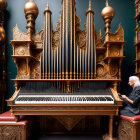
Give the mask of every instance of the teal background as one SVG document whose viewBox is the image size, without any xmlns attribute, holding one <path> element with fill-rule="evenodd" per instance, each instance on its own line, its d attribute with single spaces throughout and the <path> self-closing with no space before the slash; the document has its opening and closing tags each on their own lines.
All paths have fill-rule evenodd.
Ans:
<svg viewBox="0 0 140 140">
<path fill-rule="evenodd" d="M 122 76 L 121 89 L 121 93 L 127 94 L 130 92 L 130 88 L 128 85 L 128 80 L 129 76 L 133 75 L 135 70 L 135 66 L 134 61 L 135 57 L 134 38 L 135 34 L 134 32 L 135 24 L 134 15 L 135 17 L 134 0 L 109 0 L 109 5 L 114 8 L 115 12 L 115 16 L 112 22 L 111 27 L 111 32 L 114 33 L 118 28 L 118 27 L 120 23 L 124 30 L 125 41 L 127 42 L 125 46 L 124 52 L 124 56 L 126 56 L 127 57 L 123 60 L 122 67 Z M 17 24 L 20 30 L 24 32 L 28 32 L 27 31 L 25 27 L 27 25 L 24 13 L 24 4 L 29 0 L 7 0 L 8 5 L 6 14 L 5 25 L 7 37 L 6 42 L 6 47 L 7 69 L 7 80 L 8 84 L 7 89 L 8 89 L 7 98 L 11 97 L 13 94 L 15 89 L 14 88 L 14 82 L 10 79 L 14 79 L 16 77 L 17 71 L 16 66 L 11 56 L 12 54 L 12 47 L 9 42 L 13 39 L 13 29 L 16 24 Z M 101 12 L 102 10 L 105 6 L 105 0 L 91 0 L 92 2 L 92 8 L 94 11 L 94 21 L 98 34 L 99 32 L 100 28 L 102 32 L 102 36 L 105 32 L 104 31 L 104 22 L 101 17 Z M 89 1 L 87 0 L 76 0 L 76 8 L 77 14 L 81 19 L 81 29 L 84 29 L 84 25 L 86 22 L 86 18 L 85 14 L 88 9 Z M 36 20 L 36 31 L 40 31 L 42 29 L 44 22 L 44 16 L 43 12 L 44 12 L 46 6 L 47 0 L 34 0 L 34 1 L 37 5 L 39 10 L 39 14 L 37 19 Z M 50 8 L 52 12 L 52 19 L 53 29 L 57 28 L 56 27 L 56 23 L 59 19 L 59 13 L 61 10 L 61 0 L 48 0 Z"/>
</svg>

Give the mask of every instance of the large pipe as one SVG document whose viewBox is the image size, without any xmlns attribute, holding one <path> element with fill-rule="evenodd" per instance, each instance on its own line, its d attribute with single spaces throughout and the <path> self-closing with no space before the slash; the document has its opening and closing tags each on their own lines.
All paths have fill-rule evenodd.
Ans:
<svg viewBox="0 0 140 140">
<path fill-rule="evenodd" d="M 51 79 L 53 79 L 53 76 L 54 72 L 53 74 L 54 66 L 54 50 L 52 49 L 55 49 L 51 47 L 50 51 L 51 49 Z"/>
<path fill-rule="evenodd" d="M 77 54 L 76 41 L 75 43 L 76 39 L 75 34 L 76 33 L 75 28 L 75 14 L 76 16 L 75 12 L 75 8 L 74 11 L 74 79 L 76 79 L 76 63 L 77 65 L 76 61 L 77 63 L 76 58 Z"/>
<path fill-rule="evenodd" d="M 57 75 L 56 73 L 56 78 L 59 79 L 59 47 L 57 45 L 57 49 L 56 52 L 57 50 L 56 56 L 57 54 L 56 60 L 57 58 L 57 73 L 56 71 Z"/>
<path fill-rule="evenodd" d="M 64 41 L 65 33 L 65 19 L 64 21 L 65 14 L 64 9 L 65 5 L 65 1 L 63 1 L 63 26 L 62 24 L 63 29 L 62 42 L 62 79 L 66 78 L 64 77 L 65 73 L 64 66 L 65 66 L 64 61 L 65 63 L 64 58 L 65 60 L 64 56 L 64 53 L 65 49 L 64 51 L 65 47 L 64 49 L 65 39 Z"/>
<path fill-rule="evenodd" d="M 79 76 L 79 49 L 77 45 L 77 79 L 79 78 L 78 74 Z"/>
<path fill-rule="evenodd" d="M 79 71 L 80 69 L 79 78 L 82 79 L 82 50 L 83 49 L 79 48 L 80 54 L 80 67 Z"/>
<path fill-rule="evenodd" d="M 62 48 L 61 50 L 62 46 L 62 27 L 61 29 L 62 25 L 62 18 L 60 14 L 60 40 L 59 53 L 59 79 L 63 78 L 61 77 L 62 71 L 62 62 L 61 64 L 62 58 L 61 60 L 62 56 Z"/>
<path fill-rule="evenodd" d="M 43 49 L 41 57 L 41 79 L 44 79 L 44 40 L 43 42 Z"/>
<path fill-rule="evenodd" d="M 97 75 L 96 68 L 96 50 L 95 37 L 95 24 L 94 27 L 94 76 L 96 79 L 96 73 Z"/>
<path fill-rule="evenodd" d="M 66 51 L 65 49 L 66 58 L 65 56 L 66 62 L 65 61 L 66 71 L 66 79 L 68 79 L 68 75 L 69 71 L 68 69 L 69 61 L 68 62 L 69 56 L 67 55 L 69 55 L 68 51 L 69 53 L 69 29 L 68 31 L 69 25 L 69 21 L 68 23 L 69 19 L 69 14 L 68 16 L 69 13 L 68 8 L 69 10 L 69 6 L 68 1 L 70 0 L 66 0 L 66 30 L 65 43 Z"/>
<path fill-rule="evenodd" d="M 48 12 L 45 12 L 45 29 L 44 33 L 45 35 L 44 48 L 44 79 L 47 79 L 47 56 L 48 58 L 47 54 L 48 42 L 49 42 L 48 37 L 48 29 L 49 25 L 48 24 L 49 20 L 48 16 Z"/>
<path fill-rule="evenodd" d="M 94 51 L 94 36 L 93 23 L 93 14 L 91 14 L 91 25 L 90 23 L 91 31 L 91 37 L 90 35 L 91 39 L 91 79 L 93 79 L 94 69 L 93 71 L 94 65 L 94 57 L 93 59 Z"/>
<path fill-rule="evenodd" d="M 90 79 L 91 69 L 91 38 L 90 37 L 91 33 L 90 26 L 91 22 L 90 13 L 88 15 L 88 22 L 89 20 L 88 29 L 88 79 Z"/>
<path fill-rule="evenodd" d="M 72 61 L 73 63 L 73 29 L 72 31 L 73 27 L 73 19 L 72 12 L 73 14 L 72 7 L 72 1 L 70 4 L 70 12 L 71 10 L 70 15 L 70 79 L 72 79 L 72 75 L 73 65 Z"/>
<path fill-rule="evenodd" d="M 85 69 L 84 71 L 85 65 L 85 60 L 84 62 L 85 58 L 85 52 L 83 48 L 82 50 L 82 79 L 84 79 L 84 77 Z"/>
<path fill-rule="evenodd" d="M 54 68 L 53 74 L 54 76 L 54 79 L 56 79 L 56 67 L 57 69 L 56 64 L 56 53 L 57 49 L 55 47 L 53 51 L 54 57 L 53 56 L 54 60 L 53 58 L 54 64 L 53 62 L 54 66 L 53 68 Z"/>
</svg>

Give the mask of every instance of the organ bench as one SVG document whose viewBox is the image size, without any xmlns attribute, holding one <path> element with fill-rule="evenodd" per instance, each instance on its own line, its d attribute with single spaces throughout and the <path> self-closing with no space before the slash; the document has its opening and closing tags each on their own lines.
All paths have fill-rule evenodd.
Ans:
<svg viewBox="0 0 140 140">
<path fill-rule="evenodd" d="M 31 134 L 30 134 L 32 126 L 32 124 L 30 120 L 25 119 L 25 117 L 24 116 L 20 116 L 20 121 L 18 122 L 15 121 L 15 117 L 11 115 L 11 113 L 12 112 L 8 111 L 2 114 L 0 114 L 0 140 L 27 140 Z"/>
<path fill-rule="evenodd" d="M 136 115 L 138 116 L 131 117 L 120 115 L 119 124 L 118 135 L 119 133 L 119 140 L 140 140 L 140 115 Z"/>
</svg>

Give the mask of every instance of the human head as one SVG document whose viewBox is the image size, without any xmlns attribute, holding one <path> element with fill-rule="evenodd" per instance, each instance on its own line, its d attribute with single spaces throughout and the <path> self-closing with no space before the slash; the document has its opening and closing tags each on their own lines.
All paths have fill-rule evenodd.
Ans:
<svg viewBox="0 0 140 140">
<path fill-rule="evenodd" d="M 129 85 L 133 87 L 133 88 L 139 86 L 140 86 L 140 82 L 139 77 L 135 76 L 130 76 L 129 79 Z"/>
</svg>

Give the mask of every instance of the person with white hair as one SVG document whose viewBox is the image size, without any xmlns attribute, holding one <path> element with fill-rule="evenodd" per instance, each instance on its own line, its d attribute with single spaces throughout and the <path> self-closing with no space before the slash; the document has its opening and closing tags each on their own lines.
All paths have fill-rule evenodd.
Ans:
<svg viewBox="0 0 140 140">
<path fill-rule="evenodd" d="M 123 100 L 124 106 L 123 106 L 121 110 L 120 108 L 120 115 L 129 116 L 135 116 L 139 114 L 140 114 L 140 81 L 138 77 L 136 76 L 130 76 L 129 79 L 129 83 L 128 83 L 133 89 L 129 96 L 128 97 L 125 95 L 120 95 L 119 97 Z"/>
</svg>

